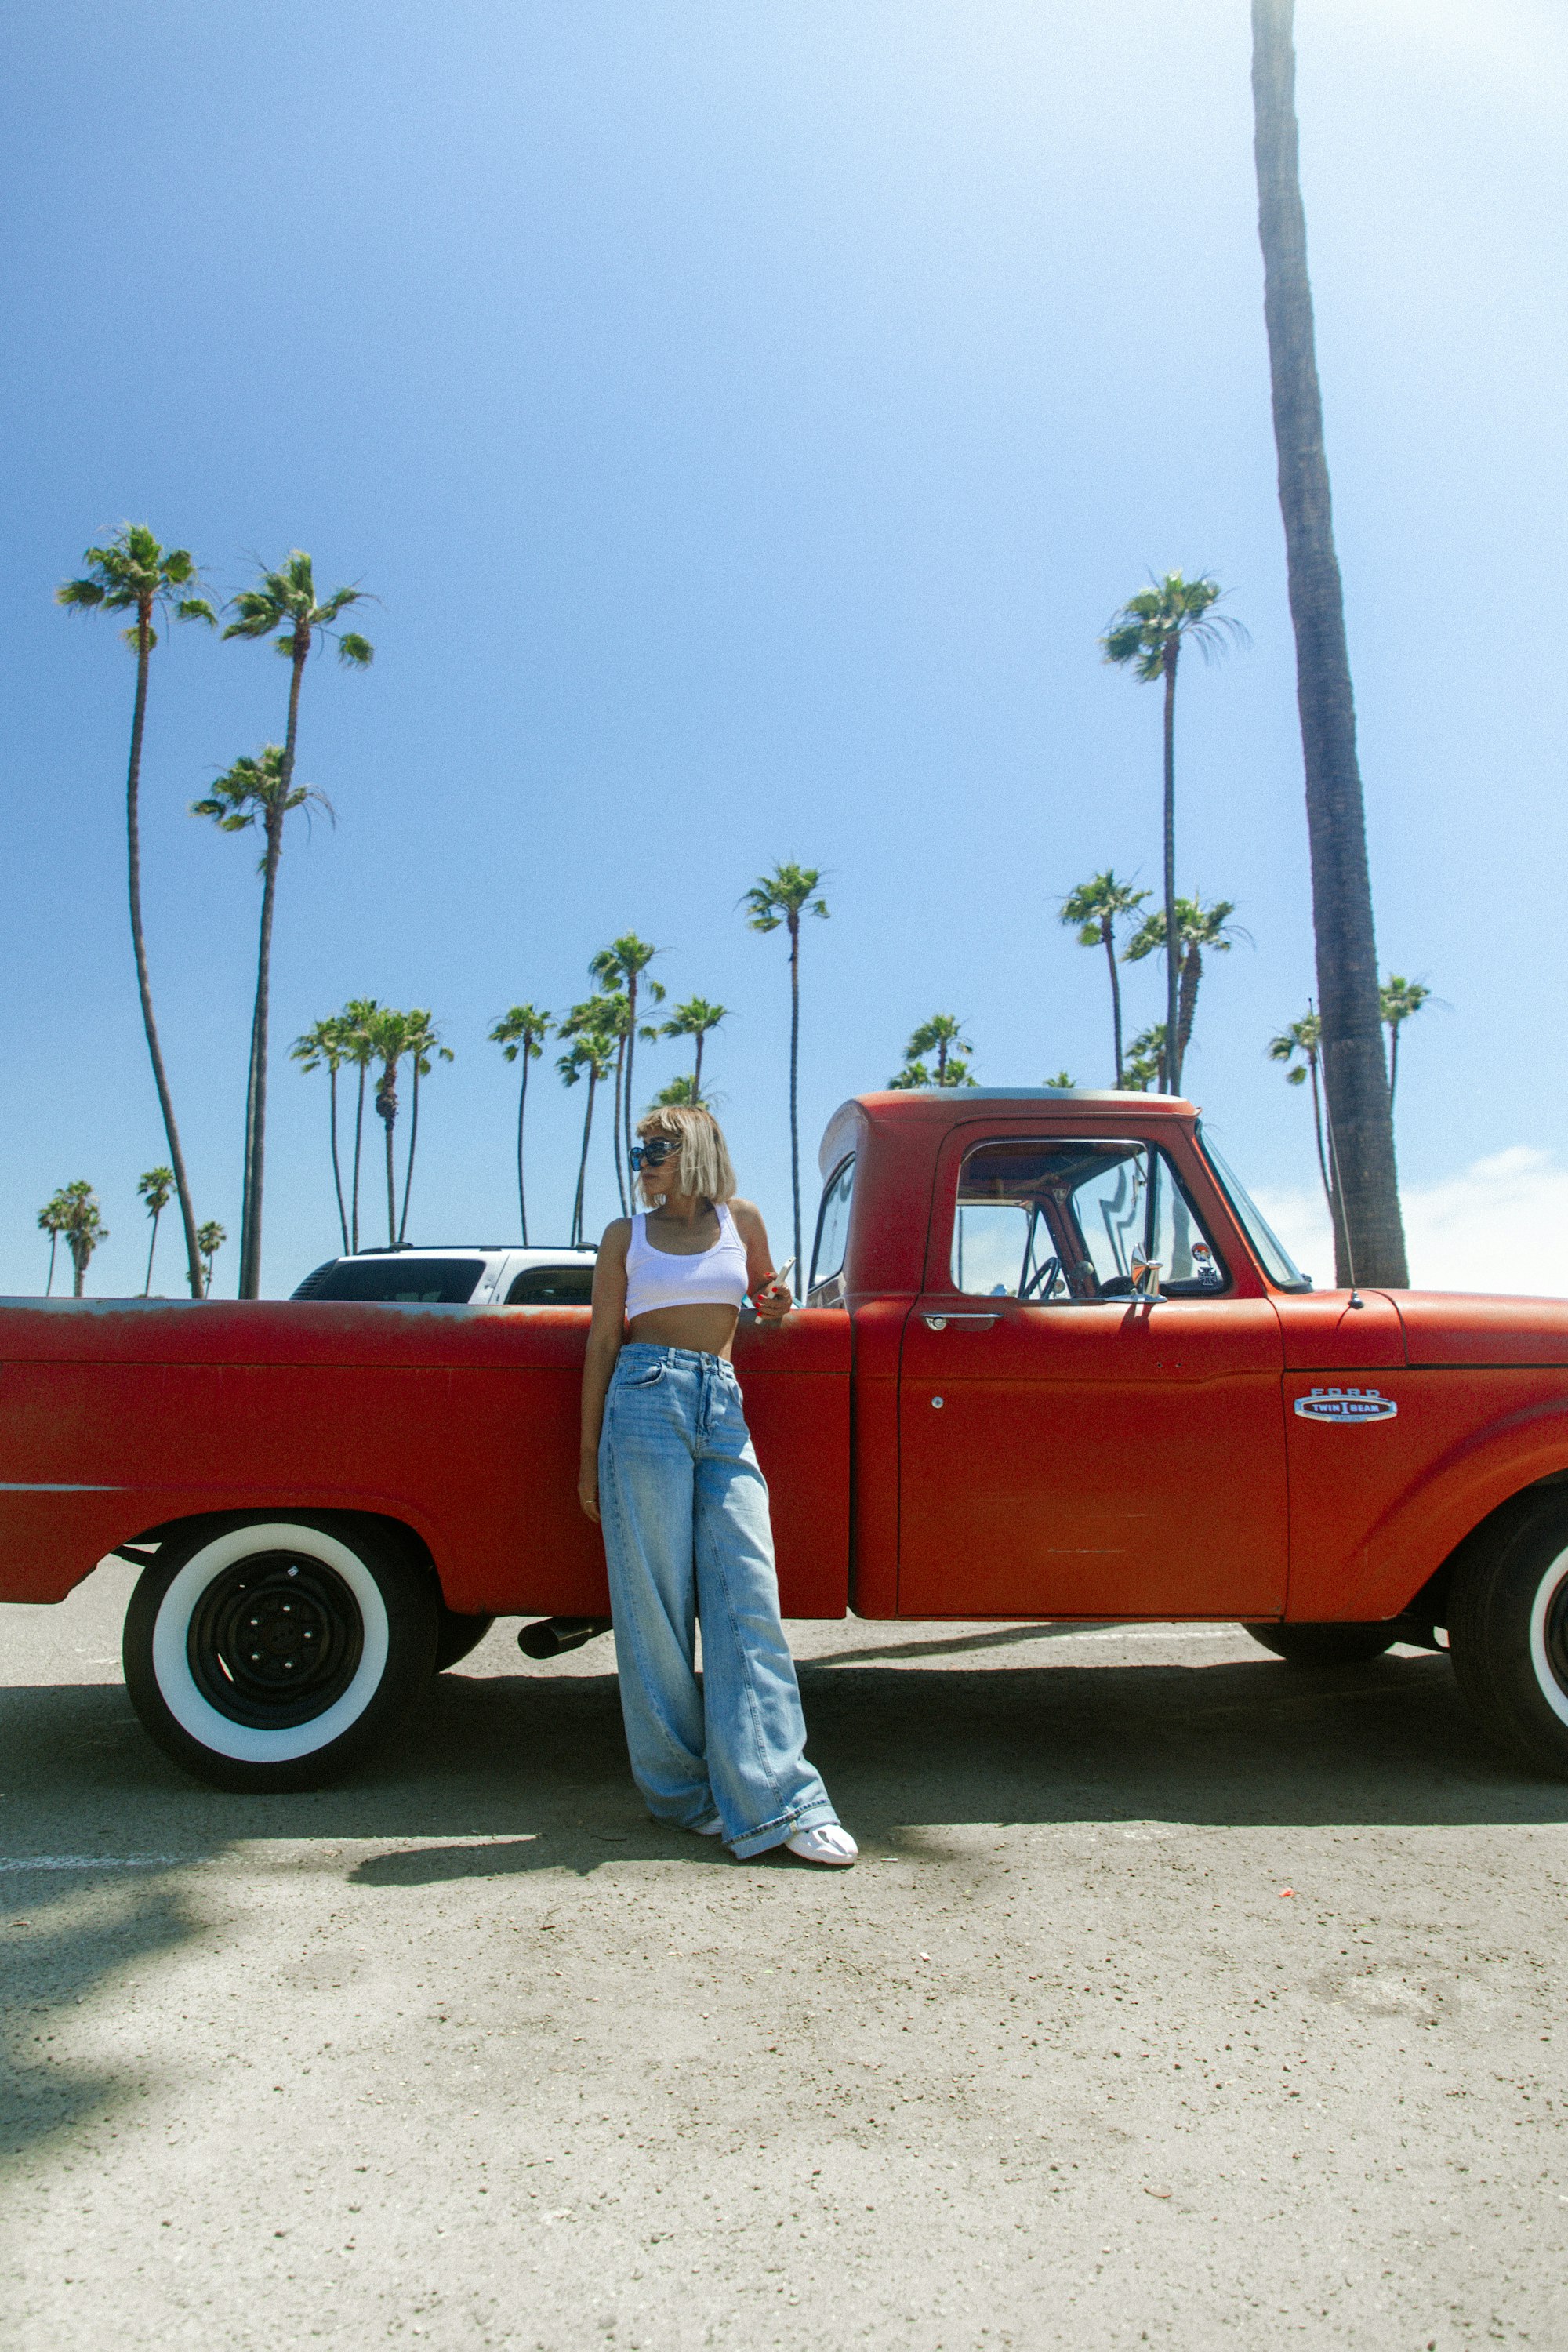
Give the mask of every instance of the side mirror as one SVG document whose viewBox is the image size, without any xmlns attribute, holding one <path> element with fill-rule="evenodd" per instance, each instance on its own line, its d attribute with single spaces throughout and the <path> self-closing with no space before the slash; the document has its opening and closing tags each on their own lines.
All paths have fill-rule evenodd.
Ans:
<svg viewBox="0 0 1568 2352">
<path fill-rule="evenodd" d="M 1161 1262 L 1134 1256 L 1131 1265 L 1131 1295 L 1136 1298 L 1150 1304 L 1157 1302 L 1161 1296 L 1160 1280 Z"/>
</svg>

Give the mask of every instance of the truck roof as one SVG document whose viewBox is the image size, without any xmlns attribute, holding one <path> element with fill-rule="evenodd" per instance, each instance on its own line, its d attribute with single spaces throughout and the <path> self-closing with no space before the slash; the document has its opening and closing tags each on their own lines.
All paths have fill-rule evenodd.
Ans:
<svg viewBox="0 0 1568 2352">
<path fill-rule="evenodd" d="M 857 1111 L 879 1125 L 931 1124 L 934 1117 L 943 1125 L 955 1124 L 965 1112 L 990 1102 L 1011 1102 L 1071 1110 L 1079 1107 L 1110 1106 L 1158 1119 L 1189 1119 L 1197 1116 L 1197 1107 L 1187 1098 L 1121 1089 L 965 1087 L 961 1087 L 874 1090 L 847 1099 L 829 1119 L 819 1153 L 819 1166 L 825 1178 L 844 1156 L 852 1137 Z"/>
</svg>

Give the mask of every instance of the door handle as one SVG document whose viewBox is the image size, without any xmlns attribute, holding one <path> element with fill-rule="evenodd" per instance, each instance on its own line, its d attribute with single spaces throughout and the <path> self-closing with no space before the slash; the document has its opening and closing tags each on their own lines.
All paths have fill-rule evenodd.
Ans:
<svg viewBox="0 0 1568 2352">
<path fill-rule="evenodd" d="M 951 1326 L 970 1329 L 990 1328 L 999 1318 L 994 1314 L 970 1314 L 961 1313 L 950 1315 L 925 1315 L 923 1319 L 928 1328 L 934 1332 L 939 1332 Z"/>
</svg>

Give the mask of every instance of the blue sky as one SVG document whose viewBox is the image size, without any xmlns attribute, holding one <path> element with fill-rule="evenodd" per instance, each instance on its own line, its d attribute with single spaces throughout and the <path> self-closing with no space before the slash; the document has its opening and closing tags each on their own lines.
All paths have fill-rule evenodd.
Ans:
<svg viewBox="0 0 1568 2352">
<path fill-rule="evenodd" d="M 1098 633 L 1152 568 L 1212 569 L 1253 645 L 1181 688 L 1181 886 L 1234 898 L 1251 935 L 1206 980 L 1189 1084 L 1258 1185 L 1310 1202 L 1308 1117 L 1262 1049 L 1312 988 L 1305 835 L 1256 245 L 1245 0 L 1191 0 L 1182 10 L 971 1 L 616 0 L 616 4 L 111 8 L 85 0 L 10 19 L 0 110 L 6 333 L 3 958 L 8 1149 L 0 1155 L 0 1285 L 41 1286 L 37 1206 L 68 1178 L 95 1182 L 112 1232 L 89 1286 L 139 1287 L 145 1232 L 133 1180 L 164 1154 L 135 1003 L 124 908 L 122 793 L 132 668 L 110 624 L 68 617 L 49 599 L 89 542 L 129 517 L 194 550 L 220 593 L 301 544 L 322 579 L 371 588 L 372 672 L 310 671 L 300 761 L 339 814 L 288 845 L 278 926 L 266 1287 L 281 1292 L 333 1245 L 323 1083 L 296 1074 L 288 1041 L 353 992 L 433 1007 L 457 1055 L 426 1092 L 411 1230 L 426 1240 L 510 1235 L 512 1079 L 484 1030 L 516 998 L 569 1004 L 595 947 L 628 926 L 662 944 L 666 983 L 733 1006 L 710 1063 L 744 1180 L 786 1244 L 783 940 L 747 932 L 735 902 L 775 857 L 822 865 L 833 916 L 807 937 L 802 1112 L 810 1149 L 839 1099 L 889 1075 L 914 1023 L 938 1008 L 966 1016 L 989 1082 L 1109 1075 L 1104 966 L 1059 927 L 1059 896 L 1099 865 L 1157 875 L 1158 698 L 1100 663 Z M 1413 1196 L 1510 1152 L 1506 1215 L 1517 1238 L 1568 1146 L 1542 1017 L 1563 989 L 1564 677 L 1551 622 L 1563 529 L 1565 26 L 1547 5 L 1302 0 L 1299 28 L 1304 177 L 1383 958 L 1447 999 L 1406 1034 L 1398 1141 Z M 185 814 L 217 770 L 281 731 L 286 670 L 270 651 L 182 631 L 156 656 L 143 791 L 153 979 L 201 1212 L 236 1233 L 257 890 L 252 851 Z M 537 1234 L 564 1235 L 582 1102 L 540 1065 L 531 1181 Z M 1133 1019 L 1156 1013 L 1154 963 L 1128 975 Z M 613 1211 L 608 1160 L 596 1155 L 593 1218 Z M 1489 1246 L 1486 1185 L 1459 1255 Z"/>
</svg>

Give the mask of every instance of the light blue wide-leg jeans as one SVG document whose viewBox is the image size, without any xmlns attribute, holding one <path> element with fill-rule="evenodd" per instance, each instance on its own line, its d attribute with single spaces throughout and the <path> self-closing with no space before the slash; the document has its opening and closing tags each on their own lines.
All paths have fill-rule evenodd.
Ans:
<svg viewBox="0 0 1568 2352">
<path fill-rule="evenodd" d="M 837 1821 L 819 1775 L 804 1757 L 805 1727 L 795 1672 L 781 1623 L 766 1486 L 746 1426 L 738 1381 L 729 1361 L 706 1353 L 637 1343 L 623 1347 L 607 1394 L 599 1459 L 601 1514 L 606 1551 L 623 1716 L 635 1780 L 655 1818 L 694 1830 L 718 1820 L 731 1850 L 742 1858 L 781 1844 L 798 1830 Z M 701 1622 L 703 1680 L 696 1675 L 696 1625 Z"/>
</svg>

